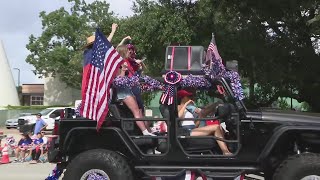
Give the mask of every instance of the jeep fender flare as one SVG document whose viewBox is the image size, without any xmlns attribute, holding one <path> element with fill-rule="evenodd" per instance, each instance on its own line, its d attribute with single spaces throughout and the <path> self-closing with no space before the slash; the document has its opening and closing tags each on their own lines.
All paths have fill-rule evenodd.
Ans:
<svg viewBox="0 0 320 180">
<path fill-rule="evenodd" d="M 279 140 L 286 132 L 295 130 L 298 135 L 300 131 L 307 131 L 305 130 L 312 131 L 318 131 L 320 134 L 320 129 L 319 129 L 314 126 L 280 126 L 274 133 L 270 138 L 266 144 L 266 145 L 262 152 L 258 158 L 258 161 L 262 161 L 269 156 L 269 155 L 274 148 L 276 144 Z"/>
<path fill-rule="evenodd" d="M 117 151 L 124 155 L 128 157 L 138 157 L 139 153 L 135 148 L 132 140 L 127 137 L 119 128 L 109 127 L 102 127 L 98 133 L 96 127 L 77 127 L 70 130 L 67 134 L 62 147 L 63 147 L 62 151 L 68 155 L 71 151 L 80 146 L 83 150 L 87 150 L 99 148 L 107 149 Z M 83 143 L 76 144 L 81 141 Z M 119 149 L 115 148 L 119 147 Z M 75 145 L 76 147 L 72 146 Z"/>
</svg>

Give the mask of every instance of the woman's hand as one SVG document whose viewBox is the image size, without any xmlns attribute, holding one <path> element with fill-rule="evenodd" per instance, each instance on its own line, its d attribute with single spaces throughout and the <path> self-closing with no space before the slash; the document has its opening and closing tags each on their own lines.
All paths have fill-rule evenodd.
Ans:
<svg viewBox="0 0 320 180">
<path fill-rule="evenodd" d="M 131 37 L 130 36 L 126 36 L 126 37 L 122 39 L 122 40 L 119 44 L 118 46 L 123 45 L 126 39 L 127 41 L 127 39 L 131 40 Z"/>
<path fill-rule="evenodd" d="M 122 40 L 127 40 L 127 39 L 131 40 L 131 36 L 127 36 Z"/>
<path fill-rule="evenodd" d="M 189 104 L 194 104 L 194 101 L 193 100 L 189 100 L 183 105 L 187 106 Z"/>
<path fill-rule="evenodd" d="M 111 32 L 107 38 L 109 42 L 111 42 L 115 32 L 116 32 L 118 26 L 115 22 L 114 24 L 113 22 L 112 26 L 111 30 L 112 28 Z"/>
<path fill-rule="evenodd" d="M 118 25 L 115 23 L 113 23 L 112 26 L 112 32 L 115 32 L 117 29 Z"/>
<path fill-rule="evenodd" d="M 121 44 L 122 44 L 127 40 L 131 40 L 131 36 L 126 36 L 125 39 L 124 37 L 120 43 Z"/>
<path fill-rule="evenodd" d="M 147 69 L 146 64 L 145 66 L 144 61 L 145 59 L 141 60 L 135 60 L 135 61 L 139 66 L 140 69 Z"/>
<path fill-rule="evenodd" d="M 140 65 L 142 65 L 140 64 L 144 61 L 140 60 L 135 60 L 136 63 Z"/>
<path fill-rule="evenodd" d="M 135 60 L 135 61 L 138 65 L 139 69 L 141 70 L 143 66 L 143 61 L 141 60 Z"/>
<path fill-rule="evenodd" d="M 188 104 L 193 103 L 193 100 L 188 100 L 188 101 L 183 104 L 184 105 L 179 105 L 178 108 L 178 117 L 180 118 L 184 118 L 185 111 Z"/>
<path fill-rule="evenodd" d="M 124 64 L 120 67 L 122 67 L 121 70 L 123 71 L 127 71 L 128 69 L 128 64 L 126 63 L 122 63 Z"/>
</svg>

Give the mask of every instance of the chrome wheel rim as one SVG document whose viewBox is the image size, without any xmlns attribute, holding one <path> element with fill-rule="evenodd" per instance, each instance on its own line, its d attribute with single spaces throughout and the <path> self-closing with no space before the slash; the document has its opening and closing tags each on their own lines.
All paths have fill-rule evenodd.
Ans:
<svg viewBox="0 0 320 180">
<path fill-rule="evenodd" d="M 89 170 L 83 174 L 80 180 L 88 180 L 89 177 L 90 179 L 91 180 L 110 180 L 109 176 L 102 170 L 98 169 L 93 169 Z M 96 177 L 97 178 L 92 178 L 92 177 Z"/>
<path fill-rule="evenodd" d="M 305 177 L 300 180 L 320 180 L 320 176 L 316 175 L 309 175 Z"/>
</svg>

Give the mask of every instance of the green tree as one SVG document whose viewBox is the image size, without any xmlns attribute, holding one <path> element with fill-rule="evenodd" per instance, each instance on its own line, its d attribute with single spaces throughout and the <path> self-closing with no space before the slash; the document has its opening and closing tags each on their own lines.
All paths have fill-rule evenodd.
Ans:
<svg viewBox="0 0 320 180">
<path fill-rule="evenodd" d="M 303 1 L 280 0 L 254 1 L 246 0 L 216 1 L 202 0 L 197 4 L 201 7 L 198 12 L 201 17 L 202 26 L 213 30 L 217 35 L 217 40 L 220 53 L 224 59 L 239 59 L 241 75 L 249 79 L 250 94 L 248 99 L 250 104 L 254 107 L 265 106 L 269 105 L 280 97 L 291 97 L 296 99 L 301 102 L 305 101 L 309 103 L 315 111 L 320 111 L 320 105 L 317 93 L 320 87 L 319 78 L 318 80 L 320 66 L 319 55 L 315 53 L 315 48 L 319 48 L 315 42 L 319 40 L 320 24 L 318 19 L 320 11 L 320 2 L 311 0 Z"/>
<path fill-rule="evenodd" d="M 250 90 L 248 102 L 252 107 L 267 106 L 281 97 L 292 97 L 301 102 L 306 101 L 314 111 L 320 111 L 320 98 L 317 94 L 320 90 L 319 70 L 320 66 L 319 55 L 314 51 L 320 38 L 319 1 L 309 0 L 302 1 L 290 0 L 269 0 L 263 1 L 241 0 L 203 0 L 199 1 L 181 0 L 160 0 L 156 1 L 136 0 L 133 7 L 134 13 L 133 17 L 119 19 L 115 18 L 112 13 L 108 11 L 109 5 L 104 2 L 96 2 L 89 4 L 79 0 L 68 0 L 74 4 L 69 12 L 63 8 L 48 14 L 42 12 L 40 16 L 43 21 L 43 34 L 37 38 L 32 35 L 27 46 L 30 51 L 27 61 L 35 66 L 37 74 L 45 76 L 49 74 L 61 74 L 61 79 L 74 87 L 80 87 L 81 77 L 81 67 L 82 55 L 81 48 L 87 36 L 92 34 L 96 26 L 102 27 L 104 32 L 108 32 L 112 21 L 118 21 L 119 29 L 113 42 L 119 42 L 123 37 L 130 35 L 138 50 L 138 58 L 147 57 L 147 73 L 156 77 L 162 72 L 165 48 L 172 43 L 186 45 L 202 45 L 206 47 L 209 43 L 212 31 L 215 33 L 219 51 L 224 60 L 235 59 L 239 61 L 241 75 L 247 79 Z"/>
<path fill-rule="evenodd" d="M 35 67 L 34 73 L 42 77 L 54 76 L 59 75 L 59 78 L 68 85 L 79 89 L 81 87 L 82 63 L 82 49 L 87 37 L 93 34 L 96 27 L 100 27 L 105 32 L 110 32 L 111 25 L 116 19 L 111 11 L 109 13 L 109 5 L 104 1 L 96 1 L 90 4 L 86 4 L 85 1 L 75 0 L 69 0 L 72 4 L 71 9 L 66 10 L 64 7 L 49 13 L 43 12 L 39 13 L 42 20 L 43 31 L 40 37 L 36 37 L 33 35 L 30 36 L 27 48 L 30 52 L 26 60 L 29 63 Z"/>
<path fill-rule="evenodd" d="M 230 1 L 230 6 L 234 2 L 234 10 L 240 14 L 238 23 L 239 34 L 239 52 L 244 73 L 250 80 L 252 86 L 257 83 L 259 87 L 258 91 L 253 93 L 251 100 L 257 104 L 257 106 L 266 105 L 270 104 L 279 97 L 291 97 L 296 99 L 300 102 L 306 101 L 312 106 L 315 111 L 320 111 L 320 100 L 317 95 L 320 87 L 318 76 L 320 66 L 319 55 L 315 51 L 316 45 L 313 41 L 313 39 L 319 40 L 319 31 L 320 27 L 318 21 L 313 21 L 310 25 L 310 21 L 319 16 L 320 2 L 311 0 L 307 1 L 293 1 L 285 0 L 277 1 L 269 0 L 264 2 L 252 1 Z M 260 97 L 267 97 L 262 99 Z"/>
<path fill-rule="evenodd" d="M 173 43 L 190 44 L 191 40 L 192 31 L 187 25 L 187 20 L 183 17 L 181 12 L 171 8 L 168 8 L 165 3 L 159 3 L 154 1 L 142 0 L 137 0 L 133 8 L 135 13 L 133 17 L 123 19 L 119 22 L 120 26 L 116 40 L 120 41 L 119 37 L 124 37 L 128 35 L 132 36 L 132 41 L 136 46 L 138 54 L 138 58 L 147 58 L 146 62 L 147 66 L 146 73 L 155 76 L 159 76 L 163 68 L 165 49 L 167 46 Z"/>
</svg>

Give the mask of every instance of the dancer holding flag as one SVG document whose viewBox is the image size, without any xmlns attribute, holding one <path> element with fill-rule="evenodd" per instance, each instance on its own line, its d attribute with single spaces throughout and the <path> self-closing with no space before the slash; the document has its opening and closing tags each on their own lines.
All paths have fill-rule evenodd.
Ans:
<svg viewBox="0 0 320 180">
<path fill-rule="evenodd" d="M 80 115 L 86 118 L 92 119 L 97 121 L 97 129 L 99 130 L 104 121 L 109 109 L 108 106 L 112 96 L 112 91 L 111 87 L 113 80 L 117 74 L 119 69 L 123 62 L 123 59 L 99 29 L 97 29 L 95 35 L 95 40 L 93 44 L 92 54 L 91 58 L 87 58 L 84 64 L 83 80 L 82 93 L 82 106 L 80 110 Z"/>
<path fill-rule="evenodd" d="M 133 92 L 134 89 L 139 87 L 140 86 L 139 81 L 139 77 L 135 72 L 128 59 L 130 58 L 130 52 L 127 46 L 125 45 L 121 45 L 117 47 L 117 49 L 120 54 L 123 59 L 124 57 L 124 63 L 122 64 L 120 72 L 118 77 L 117 78 L 121 80 L 121 79 L 130 81 L 130 79 L 132 79 L 134 83 L 135 82 L 133 86 L 128 87 L 126 86 L 117 88 L 117 99 L 122 102 L 126 104 L 133 114 L 134 117 L 139 119 L 143 117 L 142 114 L 141 110 L 138 104 L 137 99 L 134 93 Z M 142 121 L 136 121 L 137 124 L 141 131 L 142 131 L 143 135 L 145 135 L 156 136 L 149 131 L 151 131 L 147 124 L 146 124 Z"/>
</svg>

